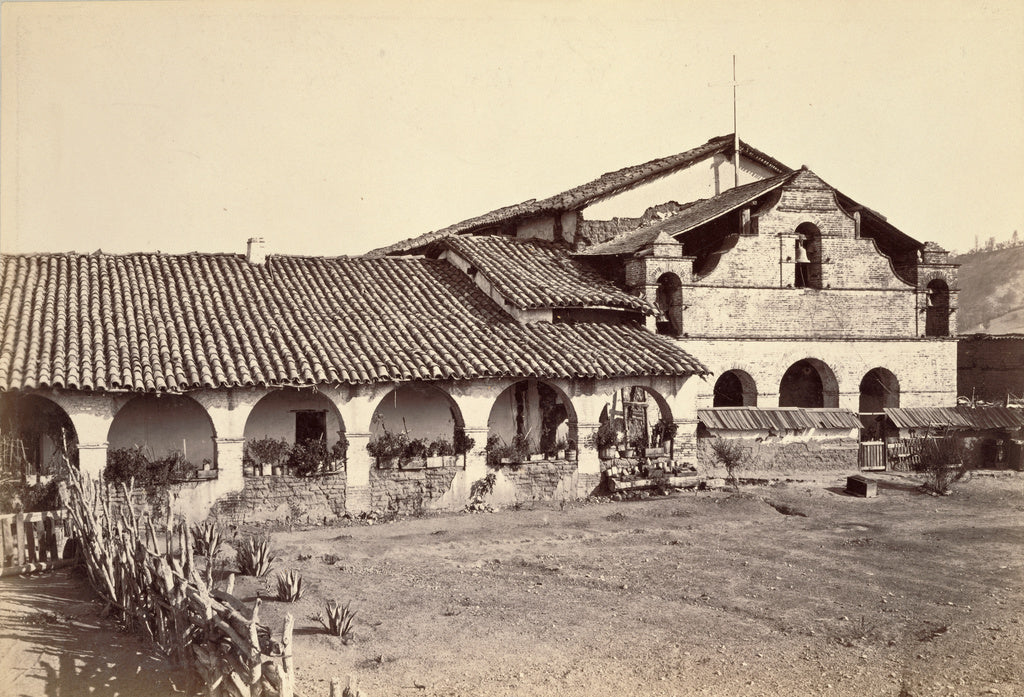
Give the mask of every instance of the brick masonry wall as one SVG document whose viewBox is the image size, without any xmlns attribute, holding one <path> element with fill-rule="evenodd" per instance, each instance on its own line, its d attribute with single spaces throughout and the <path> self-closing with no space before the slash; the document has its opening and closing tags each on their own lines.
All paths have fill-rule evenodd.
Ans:
<svg viewBox="0 0 1024 697">
<path fill-rule="evenodd" d="M 915 338 L 924 333 L 923 317 L 918 311 L 917 289 L 896 274 L 892 260 L 880 252 L 873 239 L 858 238 L 855 219 L 838 206 L 834 192 L 812 172 L 804 172 L 753 215 L 756 234 L 740 236 L 733 247 L 724 252 L 712 269 L 698 261 L 704 274 L 683 285 L 683 332 L 692 337 L 760 337 Z M 807 222 L 820 231 L 821 289 L 795 288 L 796 229 Z"/>
<path fill-rule="evenodd" d="M 778 406 L 778 392 L 782 377 L 792 364 L 804 358 L 816 358 L 824 362 L 835 375 L 839 391 L 839 406 L 855 412 L 859 411 L 859 388 L 864 375 L 874 368 L 882 367 L 891 371 L 899 381 L 900 407 L 936 406 L 956 406 L 956 341 L 948 340 L 844 341 L 836 340 L 769 340 L 681 339 L 682 347 L 702 360 L 714 374 L 699 386 L 698 408 L 712 407 L 714 385 L 723 372 L 738 368 L 749 374 L 756 384 L 758 395 L 757 405 L 763 407 Z"/>
<path fill-rule="evenodd" d="M 244 477 L 244 490 L 223 495 L 212 507 L 210 516 L 229 523 L 281 521 L 304 522 L 331 521 L 345 514 L 346 498 L 346 473 L 341 473 L 319 477 L 299 477 L 288 475 Z"/>
<path fill-rule="evenodd" d="M 774 438 L 769 438 L 759 441 L 752 438 L 740 438 L 736 439 L 744 448 L 751 464 L 746 468 L 752 471 L 857 471 L 859 443 L 854 439 L 843 439 L 791 441 Z M 719 467 L 710 449 L 710 439 L 700 439 L 697 450 L 698 462 L 705 471 Z"/>
<path fill-rule="evenodd" d="M 413 470 L 387 469 L 374 468 L 370 470 L 370 507 L 373 511 L 406 514 L 418 513 L 427 509 L 429 504 L 441 498 L 451 487 L 454 479 L 461 467 L 455 465 L 436 468 Z"/>
<path fill-rule="evenodd" d="M 1007 393 L 1024 396 L 1024 336 L 983 336 L 979 337 L 962 337 L 958 343 L 957 368 L 958 391 L 960 395 L 991 401 L 1005 400 Z"/>
</svg>

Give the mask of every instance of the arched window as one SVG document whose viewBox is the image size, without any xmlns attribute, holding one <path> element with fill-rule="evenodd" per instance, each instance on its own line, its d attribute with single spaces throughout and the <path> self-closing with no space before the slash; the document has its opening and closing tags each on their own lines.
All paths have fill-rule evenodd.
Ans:
<svg viewBox="0 0 1024 697">
<path fill-rule="evenodd" d="M 730 407 L 757 406 L 757 394 L 756 385 L 752 377 L 742 370 L 731 370 L 722 374 L 715 384 L 713 402 L 713 407 Z"/>
<path fill-rule="evenodd" d="M 682 312 L 682 282 L 675 273 L 666 273 L 659 278 L 658 283 L 657 295 L 655 303 L 662 315 L 657 322 L 657 330 L 659 334 L 678 336 L 682 334 L 683 321 Z"/>
<path fill-rule="evenodd" d="M 926 321 L 925 332 L 927 336 L 949 336 L 949 287 L 943 279 L 934 279 L 928 283 L 926 291 Z"/>
<path fill-rule="evenodd" d="M 823 287 L 822 274 L 821 233 L 815 225 L 804 222 L 796 228 L 797 237 L 794 251 L 795 269 L 794 288 L 814 288 L 819 289 Z"/>
<path fill-rule="evenodd" d="M 779 407 L 823 408 L 821 407 L 838 408 L 838 384 L 834 374 L 827 364 L 817 359 L 809 358 L 795 362 L 786 372 L 780 382 Z"/>
</svg>

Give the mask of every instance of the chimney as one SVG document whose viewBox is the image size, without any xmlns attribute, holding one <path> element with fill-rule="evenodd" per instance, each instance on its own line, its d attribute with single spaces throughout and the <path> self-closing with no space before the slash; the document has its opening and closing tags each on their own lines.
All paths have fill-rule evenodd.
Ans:
<svg viewBox="0 0 1024 697">
<path fill-rule="evenodd" d="M 263 264 L 266 259 L 266 246 L 264 238 L 260 237 L 253 237 L 248 239 L 247 244 L 247 259 L 250 264 Z"/>
</svg>

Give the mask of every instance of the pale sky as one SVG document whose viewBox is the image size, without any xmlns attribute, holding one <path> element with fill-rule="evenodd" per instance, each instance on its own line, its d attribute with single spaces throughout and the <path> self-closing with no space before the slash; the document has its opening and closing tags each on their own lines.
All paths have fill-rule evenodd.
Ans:
<svg viewBox="0 0 1024 697">
<path fill-rule="evenodd" d="M 732 54 L 738 61 L 740 137 L 794 168 L 805 164 L 831 184 L 914 237 L 962 250 L 991 235 L 1003 240 L 1024 227 L 1024 6 L 1020 0 L 879 2 L 556 2 L 212 2 L 4 2 L 0 30 L 0 251 L 10 252 L 244 251 L 247 237 L 263 235 L 271 252 L 326 255 L 356 254 L 530 198 L 543 198 L 618 168 L 682 151 L 732 131 Z"/>
</svg>

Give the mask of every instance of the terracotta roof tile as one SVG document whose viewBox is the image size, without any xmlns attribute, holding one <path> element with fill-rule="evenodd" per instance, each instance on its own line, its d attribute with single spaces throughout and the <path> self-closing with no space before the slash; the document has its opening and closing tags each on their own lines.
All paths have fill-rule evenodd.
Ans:
<svg viewBox="0 0 1024 697">
<path fill-rule="evenodd" d="M 59 388 L 93 390 L 179 391 L 200 387 L 358 383 L 392 380 L 512 377 L 602 377 L 707 373 L 706 368 L 672 341 L 634 326 L 538 324 L 521 325 L 504 313 L 460 271 L 446 261 L 417 258 L 320 258 L 273 256 L 263 265 L 251 265 L 240 255 L 0 255 L 0 389 Z M 603 301 L 612 291 L 598 283 L 593 292 Z"/>
<path fill-rule="evenodd" d="M 493 235 L 456 237 L 446 239 L 441 244 L 466 259 L 514 306 L 521 309 L 572 307 L 608 307 L 625 309 L 652 315 L 658 311 L 645 299 L 629 294 L 606 279 L 585 263 L 573 258 L 564 247 L 555 243 L 535 240 L 518 240 L 510 237 Z"/>
</svg>

